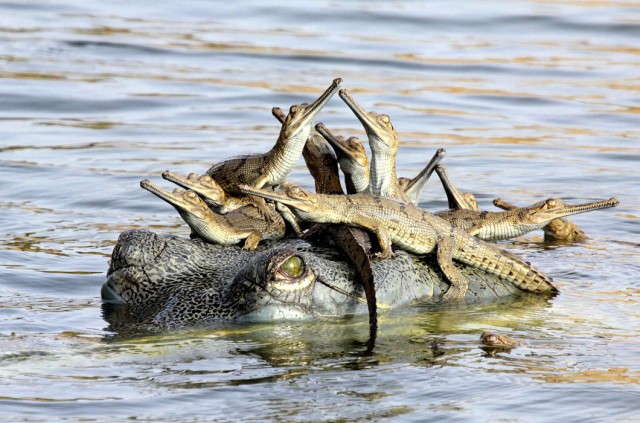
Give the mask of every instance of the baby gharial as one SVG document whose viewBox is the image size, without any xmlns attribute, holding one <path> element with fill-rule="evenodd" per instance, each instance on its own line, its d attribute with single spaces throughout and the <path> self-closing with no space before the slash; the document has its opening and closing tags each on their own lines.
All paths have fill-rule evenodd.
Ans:
<svg viewBox="0 0 640 423">
<path fill-rule="evenodd" d="M 194 191 L 177 188 L 171 193 L 160 188 L 147 180 L 142 180 L 140 186 L 172 205 L 197 236 L 209 242 L 224 245 L 234 245 L 244 240 L 244 249 L 253 250 L 262 239 L 279 239 L 285 236 L 286 228 L 284 220 L 275 209 L 271 208 L 271 219 L 267 220 L 258 209 L 250 206 L 245 206 L 224 215 L 219 214 L 210 209 L 206 202 Z"/>
</svg>

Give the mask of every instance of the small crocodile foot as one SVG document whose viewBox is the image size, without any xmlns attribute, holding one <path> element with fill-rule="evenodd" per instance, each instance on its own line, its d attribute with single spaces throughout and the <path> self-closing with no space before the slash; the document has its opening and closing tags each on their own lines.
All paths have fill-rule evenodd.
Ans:
<svg viewBox="0 0 640 423">
<path fill-rule="evenodd" d="M 251 251 L 255 250 L 258 244 L 262 238 L 261 234 L 258 232 L 253 232 L 246 238 L 243 247 L 244 250 Z"/>
<path fill-rule="evenodd" d="M 257 208 L 259 212 L 261 217 L 263 217 L 266 221 L 271 223 L 277 220 L 271 207 L 267 204 L 265 199 L 260 197 L 254 196 L 250 196 L 252 201 L 250 204 Z"/>
<path fill-rule="evenodd" d="M 384 251 L 380 251 L 373 254 L 373 255 L 375 258 L 384 259 L 392 258 L 395 256 L 391 249 Z"/>
</svg>

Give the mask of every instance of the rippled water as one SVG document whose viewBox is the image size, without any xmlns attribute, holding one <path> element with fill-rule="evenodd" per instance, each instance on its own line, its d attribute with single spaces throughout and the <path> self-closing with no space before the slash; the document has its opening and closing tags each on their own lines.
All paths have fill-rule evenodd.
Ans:
<svg viewBox="0 0 640 423">
<path fill-rule="evenodd" d="M 640 66 L 640 2 L 544 1 L 522 2 L 306 2 L 294 5 L 257 2 L 123 2 L 41 1 L 0 3 L 0 205 L 0 408 L 3 421 L 118 420 L 211 420 L 215 419 L 356 420 L 393 418 L 405 420 L 598 421 L 637 421 L 640 411 L 640 243 Z M 204 172 L 211 163 L 234 154 L 267 151 L 279 129 L 269 110 L 313 99 L 337 75 L 365 107 L 389 114 L 400 134 L 399 175 L 413 176 L 438 147 L 446 147 L 449 173 L 462 189 L 477 193 L 483 209 L 497 196 L 523 205 L 554 195 L 576 202 L 619 197 L 619 208 L 576 216 L 575 221 L 592 237 L 585 244 L 546 245 L 538 232 L 503 244 L 522 254 L 554 278 L 562 293 L 551 301 L 523 301 L 439 309 L 417 307 L 383 314 L 376 349 L 366 354 L 366 317 L 335 321 L 232 326 L 127 340 L 111 340 L 101 315 L 99 292 L 113 244 L 122 230 L 139 227 L 186 236 L 189 232 L 173 209 L 139 188 L 141 178 L 158 179 L 163 170 Z M 323 111 L 321 120 L 344 135 L 364 134 L 356 119 L 336 97 Z M 491 354 L 479 348 L 478 335 L 485 328 L 509 334 L 527 343 L 511 351 Z M 446 207 L 438 181 L 429 182 L 422 204 L 434 210 Z M 291 179 L 310 186 L 302 160 Z"/>
</svg>

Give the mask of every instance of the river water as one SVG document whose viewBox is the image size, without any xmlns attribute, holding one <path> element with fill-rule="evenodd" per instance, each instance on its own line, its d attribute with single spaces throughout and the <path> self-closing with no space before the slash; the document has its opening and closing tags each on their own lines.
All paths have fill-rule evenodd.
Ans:
<svg viewBox="0 0 640 423">
<path fill-rule="evenodd" d="M 93 2 L 59 1 L 0 2 L 0 421 L 59 421 L 366 420 L 557 422 L 562 421 L 638 421 L 640 414 L 640 45 L 640 3 L 632 1 L 513 1 L 409 2 L 374 1 L 242 2 Z M 492 210 L 491 199 L 500 197 L 522 205 L 555 195 L 575 203 L 618 196 L 621 206 L 573 218 L 591 238 L 579 244 L 547 244 L 539 232 L 501 243 L 553 277 L 562 294 L 550 301 L 516 301 L 490 305 L 441 308 L 413 307 L 382 314 L 376 348 L 366 354 L 367 316 L 310 323 L 247 324 L 131 339 L 112 339 L 101 314 L 99 294 L 112 248 L 121 230 L 146 227 L 160 233 L 187 236 L 189 230 L 172 208 L 139 188 L 141 178 L 159 182 L 161 171 L 202 172 L 212 163 L 232 155 L 268 151 L 279 131 L 269 109 L 312 100 L 338 75 L 364 107 L 389 114 L 401 137 L 398 174 L 413 176 L 439 147 L 446 147 L 448 173 L 463 190 L 476 193 L 482 209 Z M 319 118 L 338 133 L 365 137 L 357 120 L 336 95 Z M 508 334 L 525 343 L 516 349 L 492 354 L 481 349 L 477 338 L 483 329 Z M 436 179 L 423 192 L 422 205 L 433 210 L 445 208 L 445 195 Z M 312 183 L 301 160 L 290 179 L 309 187 Z"/>
</svg>

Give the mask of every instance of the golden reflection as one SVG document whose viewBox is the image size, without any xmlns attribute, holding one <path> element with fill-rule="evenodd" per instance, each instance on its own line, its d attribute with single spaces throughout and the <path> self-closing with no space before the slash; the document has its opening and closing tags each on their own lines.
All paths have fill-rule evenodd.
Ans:
<svg viewBox="0 0 640 423">
<path fill-rule="evenodd" d="M 563 372 L 560 368 L 552 374 L 539 375 L 534 378 L 545 382 L 554 383 L 601 383 L 630 384 L 634 385 L 640 383 L 640 371 L 636 371 L 621 367 L 615 367 L 607 369 L 595 369 L 572 372 L 568 371 Z"/>
<path fill-rule="evenodd" d="M 64 80 L 68 78 L 64 75 L 48 74 L 32 72 L 0 72 L 0 78 L 15 79 L 24 79 L 47 80 Z"/>
<path fill-rule="evenodd" d="M 470 116 L 477 115 L 481 116 L 486 114 L 479 113 L 475 113 L 461 110 L 445 109 L 429 108 L 424 108 L 404 106 L 399 104 L 393 103 L 377 102 L 374 107 L 391 107 L 427 114 L 435 114 L 458 115 L 465 115 Z"/>
</svg>

